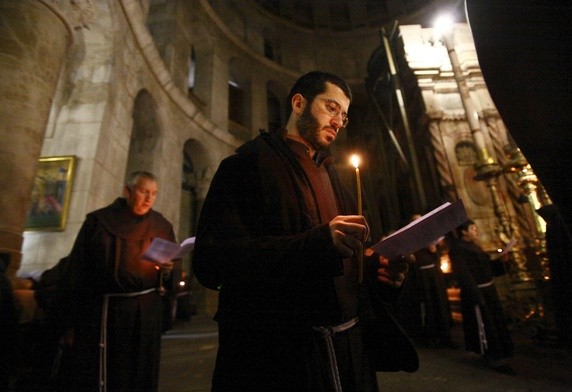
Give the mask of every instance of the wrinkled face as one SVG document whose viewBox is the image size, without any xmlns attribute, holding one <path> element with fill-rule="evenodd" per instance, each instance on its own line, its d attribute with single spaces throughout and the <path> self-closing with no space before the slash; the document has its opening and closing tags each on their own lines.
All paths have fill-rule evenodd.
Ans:
<svg viewBox="0 0 572 392">
<path fill-rule="evenodd" d="M 475 241 L 479 238 L 479 233 L 478 228 L 476 224 L 471 224 L 467 229 L 467 230 L 462 232 L 463 234 L 463 238 L 467 241 Z"/>
<path fill-rule="evenodd" d="M 313 98 L 311 104 L 308 104 L 312 98 L 306 98 L 307 103 L 296 124 L 301 137 L 305 139 L 316 149 L 322 149 L 328 147 L 335 139 L 339 130 L 347 124 L 347 112 L 349 107 L 350 101 L 339 87 L 328 82 L 325 91 Z"/>
<path fill-rule="evenodd" d="M 155 202 L 158 190 L 158 186 L 156 182 L 147 178 L 140 177 L 135 186 L 130 189 L 127 185 L 124 189 L 124 194 L 127 200 L 128 205 L 131 207 L 132 212 L 136 215 L 144 215 L 151 209 Z"/>
</svg>

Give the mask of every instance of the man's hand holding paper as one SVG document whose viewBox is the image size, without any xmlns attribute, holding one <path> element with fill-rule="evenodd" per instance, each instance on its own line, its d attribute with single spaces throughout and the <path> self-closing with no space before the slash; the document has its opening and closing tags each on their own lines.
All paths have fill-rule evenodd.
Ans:
<svg viewBox="0 0 572 392">
<path fill-rule="evenodd" d="M 409 269 L 409 265 L 415 261 L 415 256 L 411 254 L 409 255 L 403 255 L 390 260 L 382 256 L 378 256 L 377 280 L 382 283 L 386 284 L 395 288 L 401 287 Z"/>
</svg>

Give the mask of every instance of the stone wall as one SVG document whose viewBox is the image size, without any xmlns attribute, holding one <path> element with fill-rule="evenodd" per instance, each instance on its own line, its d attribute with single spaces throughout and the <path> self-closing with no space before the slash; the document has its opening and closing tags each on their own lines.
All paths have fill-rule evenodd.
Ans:
<svg viewBox="0 0 572 392">
<path fill-rule="evenodd" d="M 24 236 L 23 259 L 20 274 L 48 268 L 68 253 L 87 212 L 106 205 L 122 194 L 123 182 L 127 172 L 136 169 L 128 162 L 137 162 L 140 169 L 152 170 L 160 179 L 160 194 L 155 208 L 161 212 L 178 228 L 183 164 L 183 149 L 186 141 L 193 140 L 213 152 L 208 158 L 194 164 L 204 172 L 214 171 L 219 160 L 231 153 L 240 142 L 212 122 L 174 85 L 170 74 L 146 28 L 146 13 L 138 1 L 120 1 L 97 2 L 92 23 L 85 29 L 75 32 L 74 43 L 68 50 L 65 67 L 61 74 L 49 123 L 50 127 L 43 142 L 41 156 L 76 155 L 77 163 L 67 225 L 63 232 L 26 232 Z M 134 143 L 133 135 L 155 138 L 155 143 L 148 148 L 141 148 L 141 143 Z M 148 105 L 135 105 L 142 91 L 152 103 Z M 149 127 L 148 120 L 152 115 L 147 111 L 153 111 L 154 122 Z"/>
</svg>

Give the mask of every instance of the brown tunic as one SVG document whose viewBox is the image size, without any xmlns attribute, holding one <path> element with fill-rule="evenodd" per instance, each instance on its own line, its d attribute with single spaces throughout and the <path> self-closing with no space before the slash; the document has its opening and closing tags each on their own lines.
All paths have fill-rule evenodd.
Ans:
<svg viewBox="0 0 572 392">
<path fill-rule="evenodd" d="M 98 390 L 100 324 L 103 299 L 106 294 L 137 292 L 157 287 L 159 274 L 155 264 L 141 257 L 154 237 L 175 241 L 172 225 L 159 213 L 152 210 L 142 217 L 132 214 L 125 199 L 119 198 L 111 205 L 88 214 L 75 242 L 65 269 L 58 284 L 58 301 L 55 309 L 51 309 L 50 320 L 64 330 L 72 328 L 75 332 L 74 346 L 68 348 L 60 366 L 61 390 L 89 390 Z M 162 312 L 162 298 L 156 290 L 146 295 L 124 298 L 110 298 L 108 310 L 107 337 L 107 386 L 112 390 L 156 391 L 158 381 Z"/>
</svg>

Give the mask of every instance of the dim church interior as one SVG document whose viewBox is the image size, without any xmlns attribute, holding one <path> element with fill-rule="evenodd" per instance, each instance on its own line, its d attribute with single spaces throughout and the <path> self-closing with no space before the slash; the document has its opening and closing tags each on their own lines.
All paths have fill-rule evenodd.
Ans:
<svg viewBox="0 0 572 392">
<path fill-rule="evenodd" d="M 353 119 L 333 152 L 342 167 L 349 152 L 361 151 L 367 163 L 362 168 L 365 212 L 377 237 L 400 226 L 412 214 L 458 197 L 467 197 L 469 215 L 475 215 L 486 229 L 485 247 L 492 252 L 503 242 L 498 233 L 521 235 L 515 273 L 506 280 L 507 294 L 517 286 L 539 294 L 538 303 L 546 303 L 544 257 L 535 246 L 544 234 L 535 227 L 536 214 L 525 198 L 530 195 L 510 170 L 495 171 L 496 190 L 507 209 L 499 212 L 489 179 L 475 182 L 472 167 L 455 164 L 456 147 L 475 147 L 449 65 L 418 69 L 414 61 L 434 62 L 406 49 L 415 44 L 425 53 L 439 46 L 425 38 L 435 14 L 441 9 L 452 11 L 461 25 L 469 21 L 472 37 L 461 36 L 462 26 L 458 28 L 459 55 L 472 98 L 480 101 L 479 114 L 486 137 L 485 147 L 505 170 L 512 162 L 502 152 L 508 143 L 519 148 L 526 160 L 517 170 L 529 164 L 537 177 L 532 184 L 545 191 L 572 227 L 570 193 L 572 113 L 567 106 L 572 102 L 570 8 L 566 1 L 554 8 L 539 8 L 522 1 L 466 1 L 459 1 L 399 0 L 273 1 L 194 1 L 123 1 L 94 3 L 85 1 L 36 4 L 28 0 L 8 7 L 0 15 L 37 15 L 41 19 L 0 17 L 0 27 L 10 42 L 29 27 L 40 36 L 45 31 L 42 51 L 16 51 L 0 80 L 3 90 L 23 93 L 0 97 L 4 122 L 0 126 L 4 167 L 0 235 L 0 249 L 12 261 L 9 275 L 21 301 L 27 305 L 23 317 L 29 320 L 37 316 L 28 284 L 31 273 L 51 267 L 68 252 L 85 214 L 115 196 L 127 172 L 139 167 L 156 172 L 162 184 L 183 184 L 166 187 L 157 206 L 174 224 L 181 238 L 191 237 L 209 181 L 220 160 L 253 135 L 250 129 L 278 127 L 285 115 L 285 97 L 289 84 L 300 74 L 315 67 L 341 75 L 349 81 L 356 95 L 348 116 Z M 39 157 L 74 155 L 78 161 L 65 229 L 58 231 L 28 231 L 24 228 Z M 199 310 L 212 313 L 217 299 L 194 283 Z M 47 29 L 56 16 L 70 19 L 61 28 Z M 8 59 L 14 46 L 1 44 L 0 58 Z M 473 43 L 478 63 L 462 56 Z M 351 169 L 342 168 L 347 185 L 354 186 Z M 515 316 L 516 321 L 531 310 L 528 303 Z M 388 62 L 393 55 L 398 74 L 394 75 Z M 459 139 L 463 143 L 447 144 L 447 137 Z M 384 44 L 384 36 L 391 40 L 390 52 Z M 40 60 L 46 62 L 46 69 L 38 72 Z M 190 258 L 184 264 L 192 277 Z M 32 50 L 32 42 L 18 41 Z M 485 89 L 492 100 L 487 105 Z M 14 141 L 16 131 L 23 137 Z"/>
</svg>

